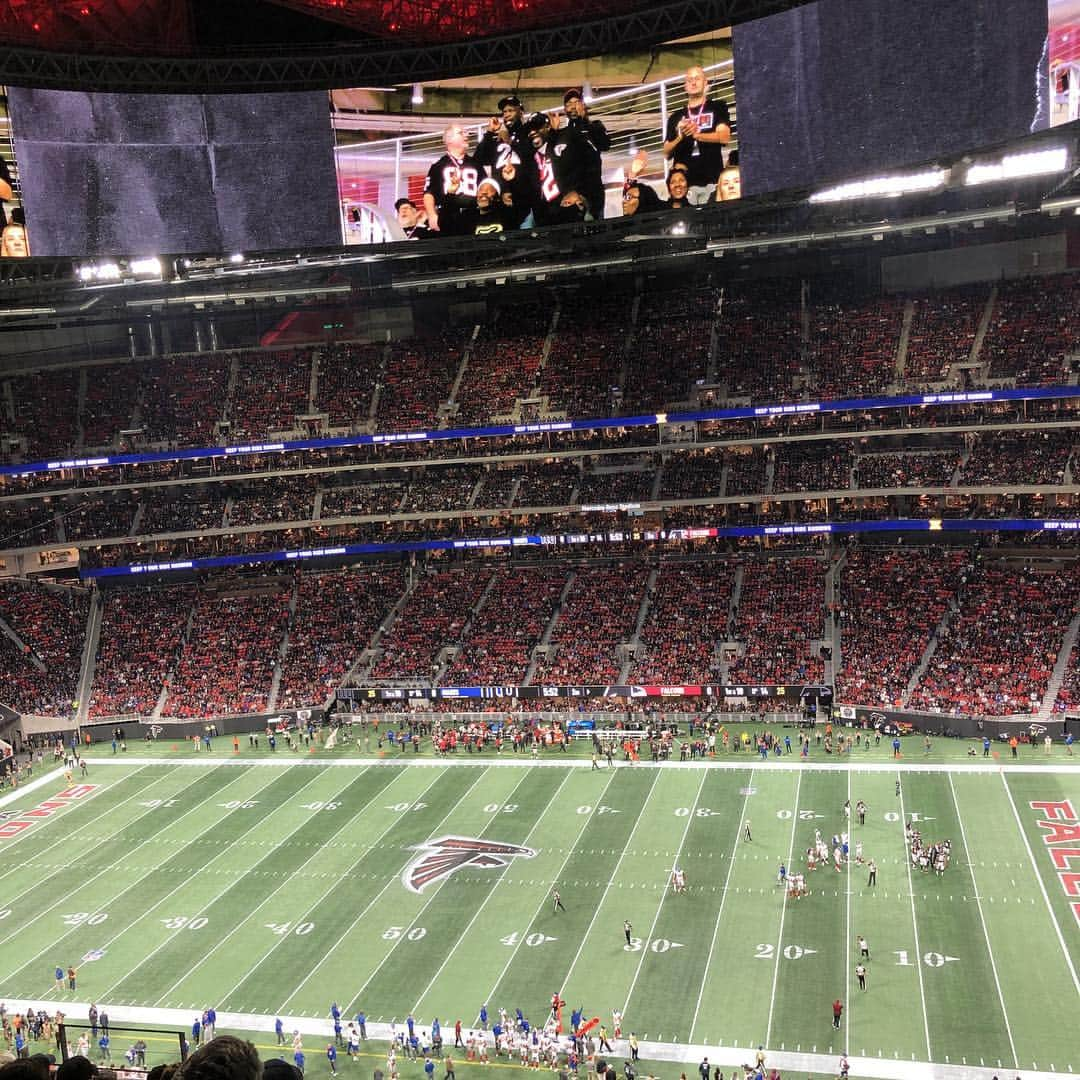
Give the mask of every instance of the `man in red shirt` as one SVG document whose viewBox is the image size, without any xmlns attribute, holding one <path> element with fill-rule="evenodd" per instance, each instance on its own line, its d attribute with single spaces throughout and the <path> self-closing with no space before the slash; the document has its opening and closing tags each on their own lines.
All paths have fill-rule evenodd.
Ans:
<svg viewBox="0 0 1080 1080">
<path fill-rule="evenodd" d="M 842 1001 L 838 998 L 832 1003 L 833 1015 L 833 1025 L 834 1029 L 839 1029 L 843 1006 Z"/>
</svg>

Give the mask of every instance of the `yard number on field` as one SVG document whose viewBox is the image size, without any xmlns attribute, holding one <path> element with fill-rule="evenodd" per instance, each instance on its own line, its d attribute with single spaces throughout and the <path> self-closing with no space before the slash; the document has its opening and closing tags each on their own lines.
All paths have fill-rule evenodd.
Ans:
<svg viewBox="0 0 1080 1080">
<path fill-rule="evenodd" d="M 812 810 L 803 809 L 798 811 L 798 819 L 804 821 L 824 818 L 824 814 L 818 813 Z M 781 809 L 776 812 L 777 819 L 788 820 L 793 817 L 793 811 L 789 809 Z"/>
<path fill-rule="evenodd" d="M 427 804 L 421 801 L 416 802 L 401 802 L 387 806 L 384 808 L 400 813 L 412 811 L 418 811 L 426 808 Z"/>
<path fill-rule="evenodd" d="M 500 939 L 503 944 L 509 946 L 516 946 L 520 941 L 527 946 L 532 947 L 537 947 L 549 942 L 553 942 L 558 940 L 557 938 L 545 935 L 543 933 L 535 932 L 523 937 L 518 932 L 514 932 Z"/>
<path fill-rule="evenodd" d="M 924 965 L 933 968 L 939 968 L 950 962 L 956 962 L 959 958 L 941 954 L 932 950 L 924 953 L 922 958 Z M 894 950 L 898 966 L 914 966 L 907 950 Z"/>
<path fill-rule="evenodd" d="M 792 944 L 784 947 L 781 954 L 785 959 L 794 960 L 807 956 L 816 954 L 817 950 Z M 759 943 L 756 947 L 755 958 L 762 959 L 773 959 L 775 955 L 775 946 L 770 943 Z"/>
<path fill-rule="evenodd" d="M 672 949 L 682 948 L 685 944 L 662 938 L 654 939 L 648 942 L 632 936 L 629 944 L 623 945 L 623 950 L 629 952 L 640 952 L 645 946 L 650 951 L 656 954 L 663 954 Z"/>
<path fill-rule="evenodd" d="M 194 917 L 178 916 L 162 919 L 161 921 L 167 928 L 175 930 L 183 929 L 196 930 L 204 928 L 208 923 L 208 918 L 201 916 Z"/>
<path fill-rule="evenodd" d="M 392 926 L 382 933 L 382 938 L 386 940 L 395 940 L 401 938 L 410 941 L 421 941 L 427 934 L 427 929 L 423 927 L 415 927 L 408 929 L 397 926 Z"/>
<path fill-rule="evenodd" d="M 78 912 L 65 914 L 63 918 L 65 925 L 74 927 L 83 925 L 96 926 L 101 924 L 107 920 L 108 916 L 106 912 Z"/>
<path fill-rule="evenodd" d="M 289 922 L 282 923 L 268 923 L 263 925 L 279 936 L 285 936 L 291 933 L 295 935 L 303 936 L 309 934 L 314 930 L 315 926 L 314 922 L 302 922 L 294 924 Z"/>
</svg>

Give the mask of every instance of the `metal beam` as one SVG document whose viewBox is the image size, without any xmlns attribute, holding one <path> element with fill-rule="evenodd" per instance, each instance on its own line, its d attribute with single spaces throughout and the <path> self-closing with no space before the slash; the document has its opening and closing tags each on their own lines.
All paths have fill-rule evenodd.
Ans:
<svg viewBox="0 0 1080 1080">
<path fill-rule="evenodd" d="M 248 56 L 148 57 L 64 54 L 11 46 L 0 47 L 0 83 L 41 88 L 150 93 L 226 93 L 330 89 L 354 86 L 399 84 L 530 67 L 643 47 L 745 21 L 800 5 L 807 0 L 679 0 L 656 7 L 574 25 L 540 28 L 532 31 L 445 44 L 388 47 L 352 46 L 333 51 Z"/>
</svg>

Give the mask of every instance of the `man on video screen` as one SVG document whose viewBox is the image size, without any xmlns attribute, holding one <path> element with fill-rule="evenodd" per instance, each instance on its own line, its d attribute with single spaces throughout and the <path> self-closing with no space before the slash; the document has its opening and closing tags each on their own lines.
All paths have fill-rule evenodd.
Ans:
<svg viewBox="0 0 1080 1080">
<path fill-rule="evenodd" d="M 692 203 L 702 203 L 714 189 L 724 165 L 723 148 L 732 138 L 730 114 L 726 102 L 708 97 L 706 74 L 700 66 L 693 66 L 686 71 L 685 86 L 688 98 L 687 105 L 682 109 L 671 113 L 668 119 L 663 154 L 674 164 L 686 167 Z"/>
<path fill-rule="evenodd" d="M 428 172 L 423 198 L 428 228 L 435 233 L 446 236 L 462 234 L 463 229 L 462 214 L 475 209 L 478 184 L 483 174 L 481 166 L 468 152 L 468 138 L 461 124 L 453 123 L 444 130 L 446 153 L 433 164 Z"/>
</svg>

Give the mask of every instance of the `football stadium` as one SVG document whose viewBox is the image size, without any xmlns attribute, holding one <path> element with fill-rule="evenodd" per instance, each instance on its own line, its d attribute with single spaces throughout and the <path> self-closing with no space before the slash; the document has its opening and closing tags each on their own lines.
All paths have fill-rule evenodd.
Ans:
<svg viewBox="0 0 1080 1080">
<path fill-rule="evenodd" d="M 545 1072 L 563 1080 L 1048 1079 L 1080 1070 L 1080 226 L 1080 5 L 1070 0 L 612 2 L 608 0 L 0 0 L 0 1080 L 303 1080 L 467 1080 Z"/>
</svg>

